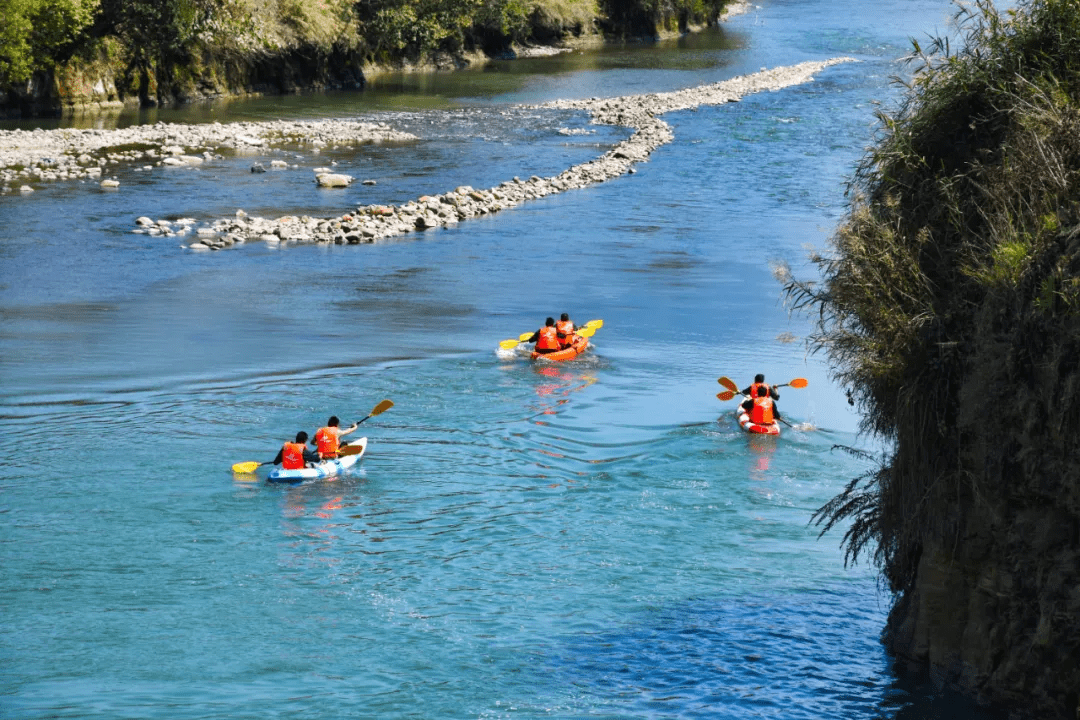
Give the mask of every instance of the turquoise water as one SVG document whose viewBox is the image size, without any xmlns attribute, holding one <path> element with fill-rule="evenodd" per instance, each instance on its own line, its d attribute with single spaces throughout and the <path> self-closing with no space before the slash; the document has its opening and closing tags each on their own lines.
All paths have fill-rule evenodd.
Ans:
<svg viewBox="0 0 1080 720">
<path fill-rule="evenodd" d="M 807 318 L 787 314 L 769 264 L 780 259 L 807 274 L 806 246 L 822 246 L 844 209 L 844 180 L 871 136 L 873 103 L 895 97 L 888 84 L 911 37 L 943 26 L 950 8 L 938 2 L 871 3 L 856 17 L 843 2 L 769 2 L 716 33 L 654 47 L 612 49 L 581 57 L 534 60 L 373 90 L 192 108 L 108 122 L 295 116 L 377 117 L 421 136 L 417 145 L 290 156 L 299 169 L 252 176 L 249 157 L 216 161 L 199 169 L 120 171 L 119 193 L 84 184 L 43 186 L 30 197 L 0 196 L 0 423 L 7 437 L 0 491 L 0 716 L 16 718 L 858 718 L 991 717 L 986 713 L 896 674 L 878 639 L 890 602 L 865 564 L 845 570 L 837 533 L 819 540 L 809 516 L 866 466 L 833 445 L 875 446 L 855 434 L 858 421 L 818 357 L 806 354 Z M 268 248 L 258 243 L 215 254 L 190 254 L 177 240 L 131 234 L 135 216 L 218 218 L 241 208 L 252 214 L 338 214 L 359 203 L 398 202 L 465 184 L 486 188 L 514 176 L 549 175 L 600 154 L 626 131 L 588 126 L 580 115 L 517 108 L 544 99 L 674 89 L 779 65 L 839 55 L 862 60 L 826 70 L 813 84 L 665 117 L 677 136 L 632 175 L 459 225 L 370 246 Z M 233 462 L 271 459 L 283 440 L 336 414 L 346 422 L 362 418 L 384 397 L 396 406 L 361 426 L 372 444 L 358 470 L 334 481 L 282 488 L 230 473 Z M 495 346 L 560 312 L 605 321 L 591 355 L 550 368 L 496 358 Z M 806 376 L 807 389 L 781 391 L 785 415 L 814 427 L 775 438 L 747 438 L 717 394 L 720 374 L 746 384 L 756 371 L 777 382 Z M 331 160 L 351 174 L 379 180 L 338 194 L 314 189 L 309 168 Z M 562 127 L 593 130 L 589 135 L 560 135 Z"/>
</svg>

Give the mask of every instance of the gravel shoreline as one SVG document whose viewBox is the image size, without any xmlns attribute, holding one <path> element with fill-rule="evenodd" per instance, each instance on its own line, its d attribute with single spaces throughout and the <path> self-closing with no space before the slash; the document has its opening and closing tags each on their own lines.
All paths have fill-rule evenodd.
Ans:
<svg viewBox="0 0 1080 720">
<path fill-rule="evenodd" d="M 148 163 L 155 165 L 195 165 L 216 157 L 223 148 L 241 151 L 290 144 L 299 144 L 315 149 L 333 145 L 416 141 L 416 136 L 395 130 L 384 124 L 334 120 L 318 121 L 286 121 L 219 123 L 192 125 L 159 123 L 111 130 L 87 129 L 24 130 L 0 131 L 0 184 L 9 192 L 15 184 L 30 182 L 41 182 L 99 178 L 110 165 Z"/>
<path fill-rule="evenodd" d="M 486 190 L 463 186 L 439 195 L 427 195 L 401 205 L 367 205 L 331 218 L 289 216 L 273 219 L 248 216 L 244 211 L 200 226 L 192 220 L 171 221 L 139 217 L 133 232 L 167 236 L 197 235 L 186 247 L 195 250 L 217 250 L 252 241 L 273 244 L 357 244 L 444 226 L 507 209 L 526 201 L 589 186 L 635 171 L 634 165 L 646 161 L 655 149 L 675 139 L 671 127 L 657 116 L 665 113 L 733 102 L 751 93 L 776 90 L 813 81 L 814 73 L 854 59 L 843 57 L 762 71 L 720 82 L 672 92 L 544 103 L 533 108 L 587 111 L 592 123 L 632 128 L 633 134 L 596 159 L 572 167 L 553 177 L 514 178 Z M 330 144 L 416 141 L 416 137 L 381 124 L 340 121 L 280 122 L 191 125 L 154 125 L 115 130 L 45 130 L 0 132 L 0 180 L 31 175 L 45 179 L 98 178 L 108 163 L 151 160 L 159 164 L 199 164 L 223 147 L 234 149 L 268 147 L 278 143 L 309 144 L 313 151 Z M 324 167 L 316 171 L 315 182 L 326 187 L 348 186 L 354 179 Z M 262 171 L 261 165 L 254 165 L 252 172 Z"/>
</svg>

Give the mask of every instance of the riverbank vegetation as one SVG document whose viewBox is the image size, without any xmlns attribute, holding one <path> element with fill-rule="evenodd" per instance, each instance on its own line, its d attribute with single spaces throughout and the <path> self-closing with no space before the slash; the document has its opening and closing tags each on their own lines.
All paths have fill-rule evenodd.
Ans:
<svg viewBox="0 0 1080 720">
<path fill-rule="evenodd" d="M 517 46 L 557 44 L 571 37 L 593 36 L 610 39 L 642 38 L 714 22 L 729 0 L 25 0 L 23 0 L 0 0 L 0 87 L 8 96 L 2 104 L 10 107 L 85 101 L 85 96 L 101 79 L 116 89 L 95 91 L 119 102 L 137 100 L 145 104 L 255 89 L 284 91 L 323 85 L 363 85 L 365 67 L 411 65 L 453 66 L 471 53 L 501 54 Z"/>
<path fill-rule="evenodd" d="M 1023 708 L 1042 718 L 1080 715 L 1080 355 L 1080 0 L 1033 0 L 999 13 L 989 0 L 978 0 L 958 13 L 962 47 L 954 48 L 945 38 L 913 51 L 917 71 L 899 108 L 880 114 L 880 135 L 858 168 L 851 185 L 852 210 L 836 232 L 831 254 L 815 257 L 823 280 L 788 284 L 789 300 L 819 319 L 813 347 L 826 353 L 863 413 L 863 430 L 893 442 L 885 461 L 817 514 L 826 528 L 842 522 L 849 561 L 872 556 L 897 598 L 887 629 L 886 640 L 899 657 L 931 670 L 932 677 L 979 697 Z"/>
</svg>

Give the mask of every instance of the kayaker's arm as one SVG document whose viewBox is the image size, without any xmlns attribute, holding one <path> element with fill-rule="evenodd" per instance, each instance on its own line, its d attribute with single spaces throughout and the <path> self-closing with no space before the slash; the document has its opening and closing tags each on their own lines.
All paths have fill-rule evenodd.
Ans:
<svg viewBox="0 0 1080 720">
<path fill-rule="evenodd" d="M 536 343 L 539 339 L 540 335 L 540 331 L 538 330 L 527 340 L 524 342 L 531 343 Z"/>
<path fill-rule="evenodd" d="M 283 459 L 283 448 L 280 449 L 272 462 L 272 464 L 276 465 L 280 465 Z"/>
</svg>

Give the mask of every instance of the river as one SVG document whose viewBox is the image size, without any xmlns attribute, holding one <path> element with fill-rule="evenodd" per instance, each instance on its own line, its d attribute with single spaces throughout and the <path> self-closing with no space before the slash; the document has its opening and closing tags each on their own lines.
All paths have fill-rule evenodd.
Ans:
<svg viewBox="0 0 1080 720">
<path fill-rule="evenodd" d="M 0 716 L 14 718 L 991 718 L 993 713 L 896 673 L 878 639 L 891 601 L 867 560 L 845 569 L 839 531 L 820 538 L 809 516 L 869 466 L 835 445 L 878 451 L 819 356 L 806 353 L 809 318 L 788 314 L 772 267 L 781 260 L 806 277 L 808 247 L 822 248 L 845 209 L 844 183 L 872 137 L 874 108 L 898 97 L 890 81 L 913 38 L 944 30 L 953 7 L 935 0 L 851 4 L 830 0 L 768 0 L 721 28 L 679 40 L 508 62 L 456 74 L 378 78 L 367 91 L 246 100 L 77 121 L 3 124 L 2 128 L 330 117 L 380 120 L 421 138 L 413 144 L 227 157 L 193 168 L 117 169 L 118 191 L 78 182 L 45 184 L 30 195 L 0 195 L 0 424 L 6 437 L 0 493 Z M 773 67 L 841 56 L 860 61 L 828 68 L 813 83 L 664 117 L 676 135 L 630 175 L 441 229 L 362 246 L 242 246 L 215 253 L 187 251 L 181 239 L 133 234 L 135 217 L 215 219 L 236 213 L 338 215 L 359 204 L 398 203 L 463 185 L 486 188 L 517 176 L 550 175 L 599 155 L 627 135 L 624 128 L 590 126 L 583 114 L 525 107 L 548 100 L 676 90 Z M 396 406 L 361 426 L 371 445 L 359 468 L 337 480 L 283 488 L 230 472 L 236 461 L 271 460 L 282 441 L 337 414 L 346 422 L 363 418 L 384 397 Z M 757 371 L 775 383 L 805 376 L 808 388 L 781 390 L 784 415 L 804 426 L 775 438 L 747 438 L 717 396 L 721 374 L 747 385 Z M 498 359 L 496 345 L 564 311 L 579 322 L 604 319 L 589 355 L 549 367 Z M 318 190 L 310 168 L 328 163 L 378 184 Z M 281 158 L 297 167 L 252 175 L 250 163 Z"/>
</svg>

